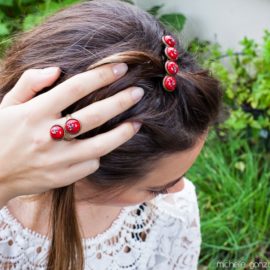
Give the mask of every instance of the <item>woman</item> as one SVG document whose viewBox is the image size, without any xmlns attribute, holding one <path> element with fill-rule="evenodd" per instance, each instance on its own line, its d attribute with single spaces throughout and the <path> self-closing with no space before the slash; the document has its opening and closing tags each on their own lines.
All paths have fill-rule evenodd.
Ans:
<svg viewBox="0 0 270 270">
<path fill-rule="evenodd" d="M 197 269 L 201 240 L 199 224 L 199 215 L 194 184 L 183 176 L 195 161 L 204 144 L 209 128 L 218 118 L 221 107 L 222 93 L 218 81 L 196 64 L 192 57 L 177 43 L 175 47 L 179 53 L 179 58 L 174 61 L 180 66 L 175 78 L 174 91 L 168 92 L 167 85 L 164 79 L 167 71 L 164 66 L 169 57 L 164 51 L 164 36 L 173 36 L 149 14 L 129 4 L 118 1 L 88 1 L 62 10 L 34 29 L 21 35 L 6 55 L 2 65 L 0 91 L 3 98 L 1 106 L 1 119 L 13 115 L 17 120 L 2 127 L 2 138 L 8 138 L 10 132 L 22 140 L 20 146 L 10 143 L 3 144 L 1 162 L 2 205 L 0 212 L 0 269 L 103 269 Z M 33 87 L 26 86 L 27 76 L 33 77 L 38 69 L 51 66 L 60 67 L 61 74 L 57 71 Z M 71 136 L 60 130 L 70 119 L 78 120 L 78 134 Z M 133 87 L 143 88 L 145 94 L 132 101 L 131 94 Z M 139 123 L 143 126 L 135 133 L 130 122 Z M 55 140 L 56 135 L 65 140 Z M 15 151 L 16 157 L 9 159 Z M 116 67 L 116 76 L 112 71 Z"/>
</svg>

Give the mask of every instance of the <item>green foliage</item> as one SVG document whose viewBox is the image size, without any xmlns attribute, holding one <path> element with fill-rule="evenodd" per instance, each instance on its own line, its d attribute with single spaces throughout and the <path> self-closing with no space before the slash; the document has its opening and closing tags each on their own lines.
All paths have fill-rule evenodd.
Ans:
<svg viewBox="0 0 270 270">
<path fill-rule="evenodd" d="M 0 57 L 5 50 L 11 43 L 10 39 L 14 33 L 28 30 L 42 22 L 46 17 L 61 9 L 74 3 L 79 2 L 79 0 L 44 0 L 40 1 L 32 0 L 0 0 Z"/>
<path fill-rule="evenodd" d="M 57 11 L 70 5 L 82 1 L 80 0 L 42 0 L 38 1 L 34 0 L 0 0 L 0 58 L 6 49 L 11 43 L 11 39 L 12 35 L 18 32 L 26 31 L 43 22 L 43 20 Z M 164 5 L 160 5 L 154 6 L 148 11 L 163 23 L 170 28 L 175 31 L 181 31 L 183 27 L 185 22 L 185 18 L 182 14 L 176 13 L 159 15 L 161 9 Z M 135 3 L 131 0 L 121 0 L 131 4 Z"/>
<path fill-rule="evenodd" d="M 196 162 L 189 172 L 188 177 L 196 183 L 200 208 L 202 239 L 202 248 L 200 258 L 200 269 L 214 270 L 219 269 L 217 262 L 235 262 L 239 264 L 232 269 L 241 270 L 255 269 L 254 262 L 266 262 L 270 265 L 269 256 L 270 238 L 268 226 L 270 219 L 270 211 L 269 202 L 270 156 L 269 152 L 270 146 L 270 33 L 266 29 L 261 45 L 246 37 L 240 41 L 241 51 L 230 50 L 223 52 L 219 44 L 212 44 L 207 41 L 200 41 L 196 39 L 190 44 L 188 49 L 203 66 L 210 69 L 213 74 L 220 80 L 224 91 L 224 102 L 230 112 L 230 117 L 216 128 L 216 132 L 212 131 L 205 146 Z"/>
<path fill-rule="evenodd" d="M 171 13 L 173 14 L 164 14 L 158 18 L 164 24 L 168 26 L 173 28 L 174 31 L 176 31 L 180 32 L 182 30 L 186 20 L 185 16 L 181 14 L 175 13 Z"/>
<path fill-rule="evenodd" d="M 245 138 L 231 132 L 223 143 L 217 138 L 214 130 L 211 130 L 205 145 L 200 155 L 193 166 L 189 171 L 187 177 L 195 183 L 198 196 L 201 220 L 202 242 L 202 248 L 200 256 L 200 261 L 201 269 L 216 270 L 218 261 L 242 261 L 247 265 L 257 260 L 270 263 L 269 258 L 270 236 L 269 226 L 270 220 L 270 206 L 269 202 L 270 192 L 269 186 L 270 172 L 270 153 L 261 154 L 258 145 L 250 146 Z M 256 269 L 254 268 L 234 267 L 238 270 Z"/>
<path fill-rule="evenodd" d="M 0 4 L 1 6 L 5 6 L 12 7 L 13 5 L 13 0 L 0 0 Z"/>
<path fill-rule="evenodd" d="M 147 11 L 154 16 L 162 23 L 173 31 L 175 32 L 179 32 L 182 31 L 186 21 L 186 17 L 182 14 L 178 13 L 172 13 L 159 15 L 161 10 L 164 5 L 164 4 L 160 5 L 156 5 L 152 7 L 148 10 Z"/>
<path fill-rule="evenodd" d="M 268 151 L 270 148 L 270 32 L 265 30 L 262 44 L 258 44 L 253 40 L 246 37 L 241 40 L 240 44 L 242 48 L 240 52 L 234 52 L 231 48 L 224 53 L 218 44 L 211 44 L 207 42 L 200 42 L 196 39 L 189 45 L 189 50 L 194 53 L 204 66 L 211 69 L 214 75 L 219 78 L 224 89 L 224 101 L 228 106 L 231 116 L 220 126 L 225 132 L 236 131 L 240 134 L 245 133 L 247 139 L 254 143 L 262 141 Z"/>
<path fill-rule="evenodd" d="M 59 10 L 75 3 L 80 2 L 79 0 L 63 0 L 55 2 L 56 1 L 48 1 L 48 0 L 41 4 L 36 8 L 41 12 L 37 12 L 32 14 L 28 14 L 25 18 L 23 22 L 23 26 L 21 30 L 26 31 L 39 24 L 46 18 Z"/>
<path fill-rule="evenodd" d="M 232 50 L 223 52 L 218 44 L 209 44 L 211 42 L 195 40 L 190 44 L 189 49 L 206 68 L 210 68 L 214 75 L 219 78 L 224 89 L 224 101 L 230 110 L 231 116 L 217 128 L 218 133 L 211 132 L 205 147 L 194 165 L 190 170 L 187 177 L 196 183 L 200 208 L 201 228 L 203 240 L 200 260 L 200 264 L 210 270 L 217 269 L 217 260 L 241 260 L 247 263 L 254 261 L 255 254 L 265 261 L 270 244 L 269 225 L 270 221 L 269 190 L 269 178 L 270 156 L 265 149 L 270 149 L 270 33 L 266 31 L 261 45 L 246 37 L 241 42 L 242 49 L 239 53 Z M 39 24 L 48 16 L 59 10 L 81 0 L 0 0 L 0 55 L 10 44 L 12 35 L 17 32 L 26 31 Z M 163 5 L 156 5 L 147 11 L 173 30 L 178 32 L 182 30 L 186 20 L 185 16 L 179 13 L 165 14 L 160 15 Z M 122 0 L 132 4 L 133 0 Z"/>
</svg>

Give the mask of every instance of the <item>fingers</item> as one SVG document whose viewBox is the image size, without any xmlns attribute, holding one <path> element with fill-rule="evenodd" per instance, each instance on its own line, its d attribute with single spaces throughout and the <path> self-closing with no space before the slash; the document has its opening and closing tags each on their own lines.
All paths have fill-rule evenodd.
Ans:
<svg viewBox="0 0 270 270">
<path fill-rule="evenodd" d="M 109 131 L 96 136 L 92 138 L 81 140 L 75 140 L 71 141 L 70 145 L 65 152 L 65 160 L 71 163 L 75 163 L 81 161 L 98 158 L 107 154 L 121 145 L 127 141 L 136 134 L 140 127 L 140 124 L 136 122 L 125 122 Z"/>
<path fill-rule="evenodd" d="M 83 73 L 78 74 L 65 81 L 57 86 L 51 90 L 35 98 L 34 104 L 40 109 L 38 110 L 45 113 L 43 114 L 53 113 L 57 115 L 66 108 L 70 105 L 92 92 L 107 85 L 112 83 L 117 79 L 125 74 L 128 68 L 124 62 L 120 64 L 108 64 Z"/>
<path fill-rule="evenodd" d="M 31 99 L 40 91 L 45 87 L 49 86 L 59 77 L 60 73 L 60 69 L 57 67 L 51 67 L 43 69 L 29 69 L 25 71 L 19 79 L 16 84 L 4 97 L 1 104 L 1 108 L 2 108 L 27 102 Z"/>
<path fill-rule="evenodd" d="M 136 87 L 131 87 L 118 93 L 110 97 L 100 101 L 94 103 L 89 106 L 85 107 L 74 113 L 72 113 L 72 118 L 78 119 L 81 124 L 81 128 L 80 132 L 72 136 L 74 137 L 86 132 L 99 126 L 103 124 L 108 121 L 108 120 L 125 111 L 131 107 L 143 97 L 144 91 L 142 88 Z M 67 119 L 63 118 L 57 122 L 64 127 L 66 120 Z"/>
<path fill-rule="evenodd" d="M 64 182 L 59 182 L 59 187 L 66 185 L 69 185 L 79 180 L 88 176 L 94 172 L 99 168 L 99 159 L 92 159 L 94 160 L 89 160 L 77 163 L 71 166 L 67 169 L 64 172 L 61 176 L 60 179 L 63 179 Z"/>
</svg>

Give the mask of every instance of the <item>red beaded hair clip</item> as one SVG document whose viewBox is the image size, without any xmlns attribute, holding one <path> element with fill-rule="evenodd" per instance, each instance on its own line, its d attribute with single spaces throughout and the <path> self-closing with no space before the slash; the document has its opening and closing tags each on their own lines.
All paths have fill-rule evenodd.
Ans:
<svg viewBox="0 0 270 270">
<path fill-rule="evenodd" d="M 177 44 L 176 43 L 175 39 L 171 36 L 170 35 L 166 35 L 162 37 L 162 41 L 165 45 L 165 54 L 168 59 L 165 63 L 165 69 L 167 73 L 167 74 L 163 79 L 163 86 L 166 91 L 171 92 L 175 90 L 176 86 L 176 80 L 175 76 L 177 73 L 179 69 L 178 65 L 175 61 L 177 60 L 179 55 L 178 51 L 173 47 Z"/>
</svg>

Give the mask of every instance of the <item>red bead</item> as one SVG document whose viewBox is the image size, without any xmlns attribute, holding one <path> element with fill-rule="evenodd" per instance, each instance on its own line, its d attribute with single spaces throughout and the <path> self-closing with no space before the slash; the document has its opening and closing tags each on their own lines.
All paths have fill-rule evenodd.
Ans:
<svg viewBox="0 0 270 270">
<path fill-rule="evenodd" d="M 171 47 L 166 47 L 165 49 L 165 53 L 167 57 L 171 60 L 177 60 L 178 58 L 178 52 L 175 48 Z"/>
<path fill-rule="evenodd" d="M 170 92 L 175 90 L 176 86 L 176 81 L 175 77 L 170 76 L 166 75 L 163 80 L 163 86 L 165 90 Z"/>
<path fill-rule="evenodd" d="M 165 66 L 165 68 L 168 74 L 173 75 L 177 74 L 178 70 L 179 72 L 179 68 L 177 64 L 178 63 L 176 63 L 172 61 L 166 61 Z"/>
<path fill-rule="evenodd" d="M 77 134 L 80 130 L 81 126 L 79 121 L 75 119 L 70 119 L 66 121 L 65 127 L 66 131 L 71 134 Z"/>
<path fill-rule="evenodd" d="M 162 39 L 163 43 L 168 46 L 170 47 L 174 47 L 176 43 L 175 39 L 171 36 L 169 35 L 165 35 L 167 36 L 163 36 Z"/>
<path fill-rule="evenodd" d="M 50 134 L 53 139 L 60 140 L 64 137 L 64 131 L 63 127 L 62 127 L 59 125 L 55 125 L 53 126 L 52 126 L 50 130 Z"/>
</svg>

